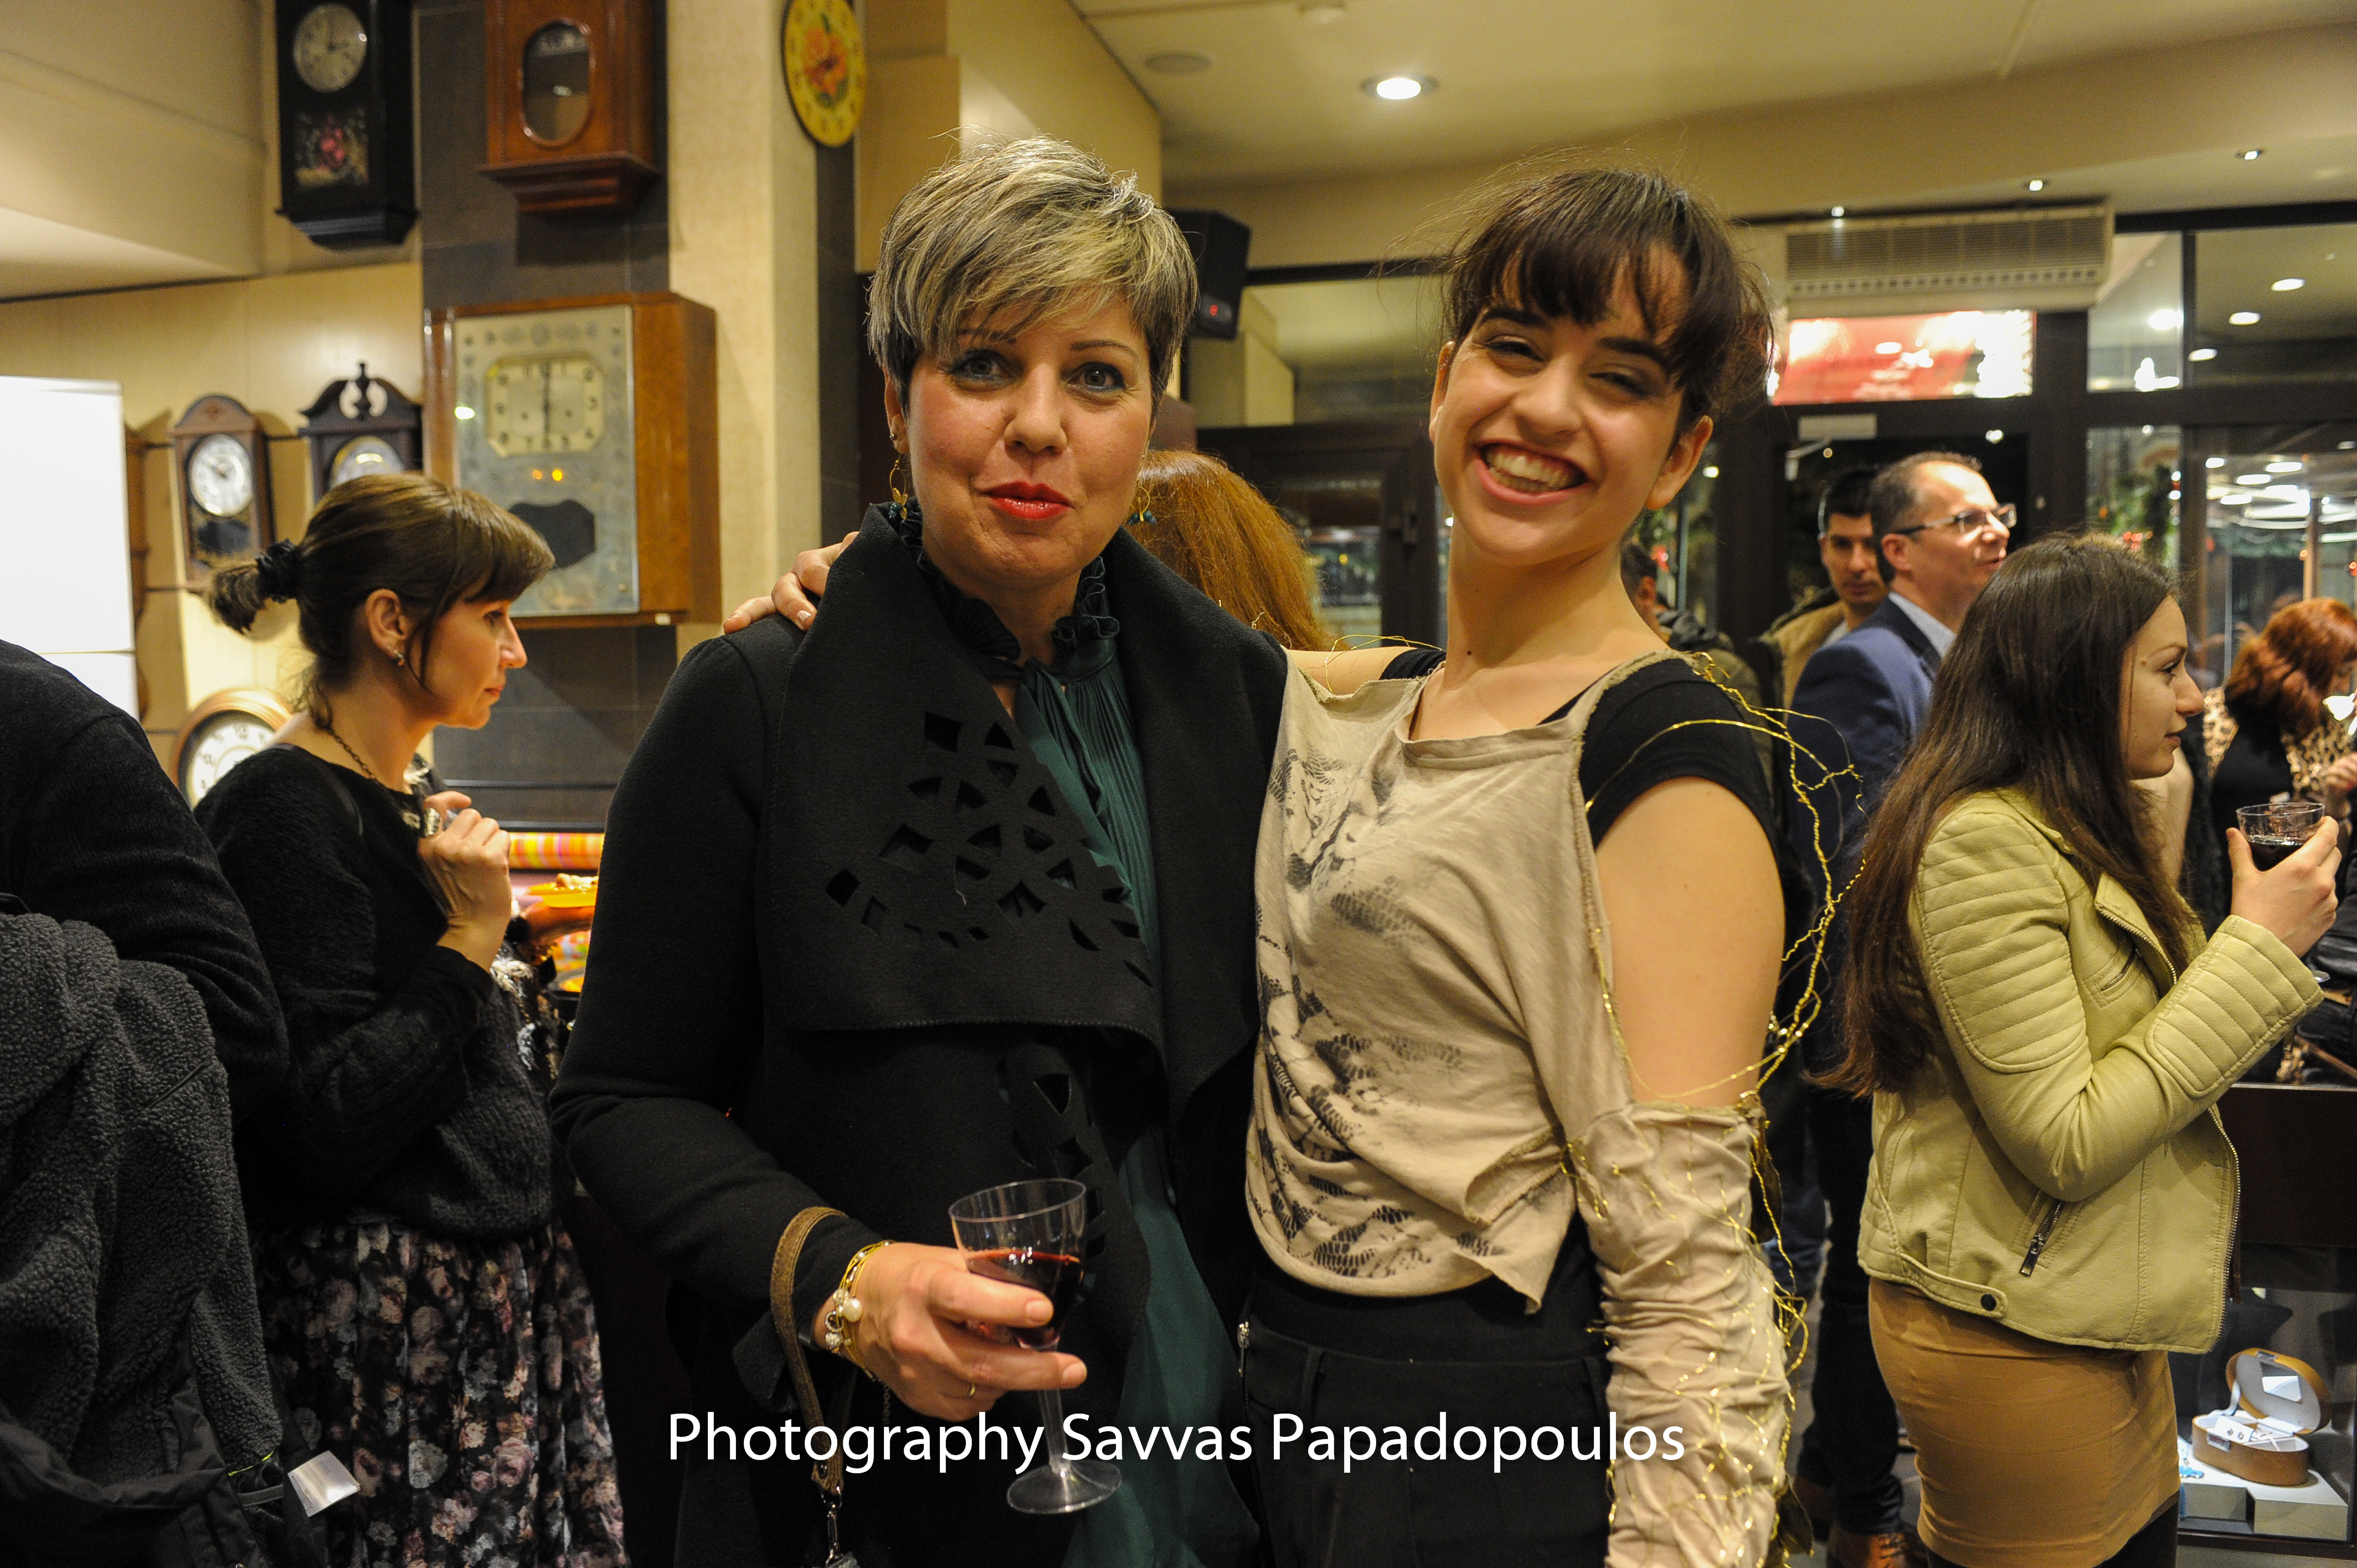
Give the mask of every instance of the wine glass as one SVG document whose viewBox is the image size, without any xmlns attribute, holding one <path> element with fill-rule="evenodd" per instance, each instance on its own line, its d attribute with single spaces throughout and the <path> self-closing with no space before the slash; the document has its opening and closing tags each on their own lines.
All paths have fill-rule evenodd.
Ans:
<svg viewBox="0 0 2357 1568">
<path fill-rule="evenodd" d="M 2238 808 L 2237 825 L 2245 836 L 2256 870 L 2268 871 L 2296 852 L 2313 835 L 2322 822 L 2322 806 L 2316 801 L 2281 800 Z"/>
<path fill-rule="evenodd" d="M 984 1189 L 959 1200 L 949 1208 L 956 1242 L 973 1273 L 1038 1290 L 1049 1299 L 1053 1313 L 1047 1325 L 1009 1329 L 1016 1341 L 1034 1349 L 1053 1350 L 1060 1341 L 1062 1322 L 1083 1276 L 1082 1247 L 1086 1223 L 1086 1187 L 1075 1179 L 1049 1178 L 1018 1181 Z M 1112 1496 L 1123 1483 L 1118 1466 L 1104 1461 L 1066 1458 L 1060 1391 L 1052 1387 L 1039 1391 L 1048 1462 L 1018 1477 L 1008 1488 L 1007 1503 L 1020 1512 L 1060 1515 L 1089 1507 Z"/>
</svg>

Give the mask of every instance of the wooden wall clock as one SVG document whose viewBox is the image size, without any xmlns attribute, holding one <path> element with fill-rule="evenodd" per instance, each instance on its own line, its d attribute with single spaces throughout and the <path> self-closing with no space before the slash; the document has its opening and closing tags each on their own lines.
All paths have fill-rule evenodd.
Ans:
<svg viewBox="0 0 2357 1568">
<path fill-rule="evenodd" d="M 234 399 L 211 393 L 194 403 L 171 431 L 179 486 L 184 540 L 192 580 L 204 569 L 251 558 L 274 541 L 266 437 L 257 418 Z"/>
<path fill-rule="evenodd" d="M 261 688 L 232 688 L 215 693 L 198 704 L 183 721 L 174 746 L 170 773 L 192 807 L 235 765 L 273 743 L 275 733 L 292 720 L 291 711 L 275 693 Z"/>
<path fill-rule="evenodd" d="M 309 445 L 314 504 L 336 485 L 365 474 L 411 472 L 423 467 L 422 406 L 405 398 L 391 382 L 370 376 L 362 361 L 356 377 L 331 381 L 304 413 L 303 434 Z"/>
<path fill-rule="evenodd" d="M 479 171 L 511 188 L 526 213 L 629 212 L 659 172 L 654 157 L 658 53 L 654 38 L 653 0 L 485 0 L 488 157 Z"/>
<path fill-rule="evenodd" d="M 393 244 L 402 242 L 416 217 L 414 172 L 410 0 L 277 0 L 276 68 L 282 215 L 322 247 L 343 248 Z"/>
<path fill-rule="evenodd" d="M 555 557 L 555 568 L 514 604 L 513 615 L 614 624 L 719 619 L 716 322 L 712 308 L 671 293 L 655 293 L 437 309 L 428 316 L 426 356 L 426 467 L 436 476 L 483 494 L 540 531 Z"/>
</svg>

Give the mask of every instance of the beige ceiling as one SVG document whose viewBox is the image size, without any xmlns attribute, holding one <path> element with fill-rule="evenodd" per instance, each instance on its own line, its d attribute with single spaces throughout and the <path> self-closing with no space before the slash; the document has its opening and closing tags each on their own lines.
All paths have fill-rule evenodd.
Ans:
<svg viewBox="0 0 2357 1568">
<path fill-rule="evenodd" d="M 1780 0 L 1346 0 L 1331 22 L 1293 0 L 1075 0 L 1077 6 L 1157 104 L 1163 118 L 1165 178 L 1174 183 L 1248 182 L 1460 165 L 1686 116 L 1934 83 L 1955 83 L 1960 91 L 1924 108 L 1971 134 L 1971 83 L 2071 60 L 2357 16 L 2352 0 L 1839 0 L 1806 5 Z M 1395 73 L 1433 77 L 1437 90 L 1405 104 L 1378 101 L 1361 90 L 1365 80 Z M 1208 57 L 1211 68 L 1190 75 L 1148 70 L 1148 58 L 1177 50 Z M 2166 113 L 2164 103 L 2122 103 L 2123 115 Z"/>
</svg>

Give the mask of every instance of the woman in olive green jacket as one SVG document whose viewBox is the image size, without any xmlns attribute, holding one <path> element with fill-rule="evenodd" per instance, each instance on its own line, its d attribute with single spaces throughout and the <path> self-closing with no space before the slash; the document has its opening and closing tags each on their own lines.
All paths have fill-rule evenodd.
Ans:
<svg viewBox="0 0 2357 1568">
<path fill-rule="evenodd" d="M 2201 694 L 2184 671 L 2185 623 L 2161 573 L 2104 540 L 2047 540 L 2017 553 L 1992 580 L 1945 659 L 1925 727 L 1871 827 L 1851 899 L 1853 946 L 1846 993 L 1848 1058 L 1834 1083 L 1876 1096 L 1876 1148 L 1860 1244 L 1878 1358 L 1920 1453 L 1922 1538 L 1936 1562 L 1982 1568 L 2144 1567 L 2175 1561 L 2175 1420 L 2165 1352 L 2205 1349 L 2219 1328 L 2236 1213 L 2235 1158 L 2212 1108 L 2227 1086 L 2318 1000 L 2300 956 L 2333 918 L 2334 834 L 2321 834 L 2272 872 L 2256 873 L 2240 834 L 2233 834 L 2233 913 L 2207 942 L 2169 882 L 2134 781 L 2166 775 Z"/>
</svg>

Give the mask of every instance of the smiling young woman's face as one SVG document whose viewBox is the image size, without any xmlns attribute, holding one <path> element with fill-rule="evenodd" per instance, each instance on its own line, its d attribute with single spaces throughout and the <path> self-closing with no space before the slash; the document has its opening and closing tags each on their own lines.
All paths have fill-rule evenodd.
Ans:
<svg viewBox="0 0 2357 1568">
<path fill-rule="evenodd" d="M 1155 413 L 1147 346 L 1126 305 L 1117 301 L 1090 314 L 1060 316 L 1008 336 L 985 328 L 966 333 L 947 362 L 927 356 L 912 373 L 906 406 L 888 385 L 888 417 L 904 428 L 914 487 L 923 510 L 927 553 L 959 588 L 988 602 L 1060 590 L 1102 551 L 1126 517 Z"/>
<path fill-rule="evenodd" d="M 1690 475 L 1711 432 L 1707 417 L 1678 433 L 1682 394 L 1666 371 L 1659 343 L 1674 325 L 1675 300 L 1655 329 L 1646 326 L 1633 291 L 1624 278 L 1605 317 L 1592 326 L 1530 313 L 1505 300 L 1493 304 L 1442 357 L 1429 424 L 1437 476 L 1456 520 L 1452 553 L 1468 549 L 1501 565 L 1528 566 L 1612 548 L 1641 510 L 1667 504 Z"/>
</svg>

